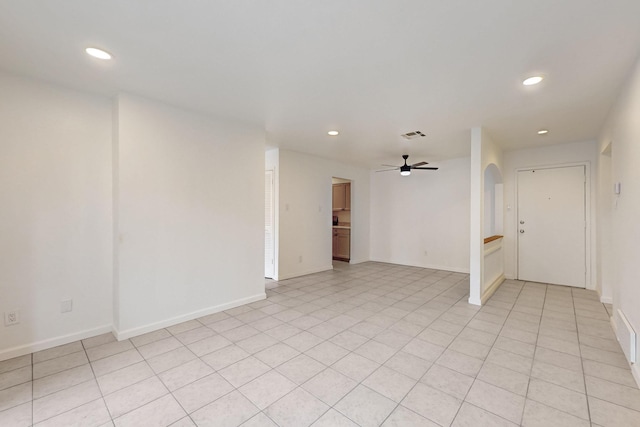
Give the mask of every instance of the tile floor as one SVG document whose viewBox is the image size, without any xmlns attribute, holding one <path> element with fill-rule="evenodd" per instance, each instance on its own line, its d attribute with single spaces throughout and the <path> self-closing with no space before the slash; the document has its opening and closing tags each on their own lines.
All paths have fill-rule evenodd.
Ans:
<svg viewBox="0 0 640 427">
<path fill-rule="evenodd" d="M 507 280 L 483 308 L 467 305 L 468 275 L 370 262 L 353 266 L 340 263 L 335 270 L 276 283 L 267 281 L 268 299 L 119 342 L 107 334 L 0 363 L 0 426 L 9 426 L 317 426 L 640 426 L 640 393 L 611 331 L 606 307 L 599 303 L 595 292 L 563 287 Z"/>
</svg>

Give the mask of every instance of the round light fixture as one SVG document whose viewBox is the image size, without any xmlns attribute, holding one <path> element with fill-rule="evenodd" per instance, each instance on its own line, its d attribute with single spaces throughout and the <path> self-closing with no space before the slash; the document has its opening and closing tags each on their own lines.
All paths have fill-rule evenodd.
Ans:
<svg viewBox="0 0 640 427">
<path fill-rule="evenodd" d="M 533 76 L 526 79 L 521 83 L 526 86 L 535 85 L 541 82 L 544 78 L 543 76 Z"/>
<path fill-rule="evenodd" d="M 112 56 L 111 54 L 103 50 L 97 48 L 91 47 L 89 47 L 85 49 L 86 53 L 96 58 L 104 60 L 109 60 L 113 57 Z"/>
<path fill-rule="evenodd" d="M 410 170 L 401 170 L 400 175 L 403 176 L 409 176 L 411 174 Z"/>
<path fill-rule="evenodd" d="M 331 136 L 335 136 L 339 135 L 339 132 L 335 130 L 333 130 L 326 132 Z"/>
<path fill-rule="evenodd" d="M 548 133 L 549 131 L 546 129 L 542 129 L 537 132 L 539 136 L 540 135 L 544 135 Z"/>
</svg>

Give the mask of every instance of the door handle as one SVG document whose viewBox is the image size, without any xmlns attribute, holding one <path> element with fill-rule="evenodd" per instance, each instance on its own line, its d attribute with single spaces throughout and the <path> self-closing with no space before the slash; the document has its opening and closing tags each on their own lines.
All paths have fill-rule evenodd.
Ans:
<svg viewBox="0 0 640 427">
<path fill-rule="evenodd" d="M 522 220 L 520 220 L 520 224 L 524 224 L 525 222 Z"/>
<path fill-rule="evenodd" d="M 520 229 L 519 231 L 520 233 L 524 233 L 525 232 L 524 229 Z"/>
</svg>

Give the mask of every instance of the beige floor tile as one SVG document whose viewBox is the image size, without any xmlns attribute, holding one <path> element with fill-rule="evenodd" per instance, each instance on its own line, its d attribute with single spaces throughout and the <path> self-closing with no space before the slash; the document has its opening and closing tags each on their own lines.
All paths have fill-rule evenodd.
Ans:
<svg viewBox="0 0 640 427">
<path fill-rule="evenodd" d="M 152 377 L 117 391 L 104 397 L 106 403 L 112 417 L 116 418 L 144 405 L 165 395 L 168 394 L 168 390 L 157 377 Z"/>
<path fill-rule="evenodd" d="M 605 427 L 617 427 L 636 426 L 640 425 L 640 412 L 636 411 L 590 396 L 588 399 L 589 403 L 589 408 L 592 422 Z"/>
<path fill-rule="evenodd" d="M 590 427 L 589 421 L 582 419 L 529 399 L 526 399 L 522 425 L 526 427 Z"/>
<path fill-rule="evenodd" d="M 26 366 L 24 367 L 13 370 L 0 374 L 0 390 L 3 390 L 7 388 L 27 382 L 32 380 L 32 366 Z"/>
<path fill-rule="evenodd" d="M 413 379 L 384 366 L 381 366 L 361 383 L 382 395 L 396 402 L 400 402 L 415 384 L 416 380 Z"/>
<path fill-rule="evenodd" d="M 49 349 L 33 353 L 33 363 L 34 365 L 38 363 L 68 355 L 73 353 L 85 351 L 80 340 L 69 344 L 59 346 Z"/>
<path fill-rule="evenodd" d="M 161 329 L 156 331 L 151 332 L 131 338 L 130 340 L 136 347 L 140 347 L 159 340 L 169 338 L 172 336 L 166 329 Z"/>
<path fill-rule="evenodd" d="M 326 366 L 315 360 L 303 354 L 301 354 L 279 366 L 276 370 L 295 383 L 300 385 L 326 368 Z"/>
<path fill-rule="evenodd" d="M 154 376 L 154 373 L 147 363 L 143 361 L 110 373 L 96 378 L 103 395 L 107 395 L 141 381 Z"/>
<path fill-rule="evenodd" d="M 0 361 L 0 374 L 28 366 L 31 366 L 31 354 L 25 355 L 2 361 Z"/>
<path fill-rule="evenodd" d="M 255 358 L 250 356 L 219 371 L 220 374 L 235 387 L 239 387 L 260 376 L 269 371 L 272 368 Z"/>
<path fill-rule="evenodd" d="M 48 376 L 38 379 L 33 382 L 33 396 L 35 400 L 44 396 L 93 379 L 94 375 L 92 370 L 89 364 L 85 364 L 74 368 L 73 368 Z"/>
<path fill-rule="evenodd" d="M 547 382 L 532 378 L 530 383 L 527 397 L 538 402 L 570 414 L 588 421 L 589 417 L 586 395 Z"/>
<path fill-rule="evenodd" d="M 10 408 L 23 404 L 32 400 L 32 383 L 28 382 L 5 389 L 0 391 L 0 412 Z"/>
<path fill-rule="evenodd" d="M 305 352 L 305 354 L 322 363 L 328 366 L 334 363 L 342 358 L 347 355 L 349 351 L 337 345 L 327 341 L 325 341 L 310 349 Z"/>
<path fill-rule="evenodd" d="M 283 342 L 301 352 L 304 352 L 315 346 L 319 344 L 324 340 L 306 331 L 303 331 L 285 340 Z"/>
<path fill-rule="evenodd" d="M 199 327 L 182 332 L 175 335 L 175 338 L 179 340 L 183 345 L 187 345 L 212 336 L 215 335 L 215 332 L 209 328 L 204 326 Z"/>
<path fill-rule="evenodd" d="M 623 385 L 629 387 L 637 389 L 638 387 L 629 368 L 622 368 L 590 360 L 583 360 L 583 366 L 585 375 L 602 379 Z"/>
<path fill-rule="evenodd" d="M 170 391 L 173 391 L 208 375 L 214 373 L 212 368 L 199 359 L 197 359 L 166 371 L 158 375 L 161 380 Z"/>
<path fill-rule="evenodd" d="M 477 377 L 479 379 L 485 382 L 522 396 L 526 396 L 530 377 L 521 373 L 520 373 L 489 362 L 486 362 L 483 366 Z"/>
<path fill-rule="evenodd" d="M 166 395 L 158 399 L 148 403 L 120 417 L 115 419 L 115 427 L 136 427 L 144 425 L 153 426 L 168 426 L 181 419 L 186 415 L 184 411 L 181 407 L 171 395 Z"/>
<path fill-rule="evenodd" d="M 137 350 L 129 350 L 91 363 L 92 368 L 96 377 L 101 376 L 106 374 L 140 362 L 144 360 Z"/>
<path fill-rule="evenodd" d="M 54 358 L 49 358 L 44 361 L 38 363 L 34 363 L 33 368 L 33 378 L 36 379 L 50 375 L 85 364 L 89 362 L 83 349 L 81 351 L 68 354 Z"/>
<path fill-rule="evenodd" d="M 191 413 L 218 399 L 234 390 L 234 387 L 230 384 L 219 374 L 215 373 L 194 382 L 184 387 L 173 392 L 175 398 L 188 413 Z"/>
<path fill-rule="evenodd" d="M 265 413 L 281 427 L 291 427 L 306 426 L 310 425 L 329 409 L 329 407 L 306 391 L 301 388 L 297 388 L 273 404 L 266 409 Z"/>
<path fill-rule="evenodd" d="M 332 368 L 358 382 L 361 382 L 380 366 L 380 364 L 354 353 L 351 353 L 342 359 L 334 364 Z"/>
<path fill-rule="evenodd" d="M 436 360 L 442 355 L 446 348 L 422 340 L 418 338 L 415 338 L 404 347 L 401 350 L 405 352 L 421 358 L 430 362 L 434 362 Z"/>
<path fill-rule="evenodd" d="M 21 404 L 5 410 L 0 410 L 0 425 L 4 426 L 19 427 L 30 427 L 32 424 L 32 403 L 31 401 Z"/>
<path fill-rule="evenodd" d="M 203 324 L 196 320 L 191 320 L 189 321 L 183 322 L 166 328 L 166 330 L 170 332 L 174 336 L 203 326 Z"/>
<path fill-rule="evenodd" d="M 369 340 L 365 337 L 357 334 L 350 331 L 345 331 L 338 334 L 330 339 L 331 342 L 351 351 L 355 350 L 363 344 Z"/>
<path fill-rule="evenodd" d="M 462 405 L 451 426 L 454 427 L 516 427 L 519 426 L 499 416 L 466 402 L 465 401 Z"/>
<path fill-rule="evenodd" d="M 97 336 L 82 340 L 82 344 L 85 350 L 101 345 L 116 341 L 115 336 L 110 332 L 103 334 Z"/>
<path fill-rule="evenodd" d="M 215 370 L 220 370 L 237 362 L 250 356 L 246 351 L 234 345 L 231 345 L 201 357 L 201 359 Z"/>
<path fill-rule="evenodd" d="M 496 364 L 526 375 L 529 375 L 532 367 L 533 359 L 505 351 L 494 347 L 490 352 L 485 361 Z"/>
<path fill-rule="evenodd" d="M 278 343 L 278 341 L 272 337 L 264 333 L 260 333 L 235 343 L 238 346 L 242 348 L 249 353 L 252 354 L 256 353 L 264 349 L 272 346 Z"/>
<path fill-rule="evenodd" d="M 387 418 L 382 425 L 384 427 L 437 427 L 439 424 L 434 423 L 412 411 L 402 406 L 398 406 Z"/>
<path fill-rule="evenodd" d="M 447 349 L 436 361 L 435 363 L 466 375 L 475 377 L 481 368 L 483 363 L 482 360 L 465 355 L 452 350 Z"/>
<path fill-rule="evenodd" d="M 433 365 L 420 381 L 425 384 L 451 395 L 459 399 L 464 399 L 475 379 L 460 373 L 438 365 Z"/>
<path fill-rule="evenodd" d="M 304 389 L 325 403 L 331 406 L 336 403 L 349 392 L 356 387 L 357 383 L 344 375 L 330 368 L 329 368 L 310 379 L 302 385 Z"/>
<path fill-rule="evenodd" d="M 384 365 L 385 366 L 407 376 L 416 380 L 420 379 L 428 370 L 432 365 L 432 363 L 411 354 L 401 351 L 399 351 L 387 361 Z"/>
<path fill-rule="evenodd" d="M 259 412 L 258 408 L 254 405 L 238 391 L 234 391 L 192 413 L 191 417 L 198 426 L 234 426 L 239 425 L 251 418 Z"/>
<path fill-rule="evenodd" d="M 312 427 L 358 427 L 358 425 L 353 422 L 346 417 L 335 410 L 331 409 L 326 412 L 316 421 L 312 425 Z"/>
<path fill-rule="evenodd" d="M 333 407 L 340 412 L 359 425 L 364 427 L 371 426 L 378 426 L 385 420 L 395 407 L 396 403 L 363 385 L 359 385 Z"/>
<path fill-rule="evenodd" d="M 480 380 L 476 380 L 468 394 L 465 400 L 473 405 L 506 419 L 516 424 L 520 423 L 525 400 L 524 396 L 520 396 L 503 389 L 484 382 Z"/>
<path fill-rule="evenodd" d="M 91 380 L 54 393 L 33 401 L 33 422 L 35 424 L 78 407 L 101 397 L 100 391 L 95 380 Z"/>
<path fill-rule="evenodd" d="M 265 363 L 271 367 L 274 368 L 291 359 L 295 357 L 301 353 L 286 344 L 278 343 L 261 351 L 253 355 L 258 359 Z"/>
<path fill-rule="evenodd" d="M 88 358 L 91 362 L 129 350 L 135 347 L 133 345 L 128 339 L 123 341 L 116 341 L 110 342 L 87 349 L 86 351 Z"/>
<path fill-rule="evenodd" d="M 150 358 L 146 362 L 153 370 L 157 374 L 189 362 L 197 358 L 194 353 L 186 347 L 181 346 L 175 349 Z"/>
<path fill-rule="evenodd" d="M 434 388 L 418 382 L 401 403 L 401 405 L 406 407 L 426 418 L 441 425 L 450 425 L 457 413 L 463 401 Z"/>
<path fill-rule="evenodd" d="M 251 381 L 238 389 L 239 391 L 261 410 L 263 410 L 276 401 L 297 387 L 297 385 L 276 371 L 272 370 L 261 376 Z"/>
<path fill-rule="evenodd" d="M 186 346 L 188 349 L 193 352 L 196 356 L 200 357 L 218 350 L 232 344 L 232 342 L 220 335 L 216 335 L 197 341 Z"/>
<path fill-rule="evenodd" d="M 603 400 L 638 411 L 640 411 L 640 389 L 633 387 L 628 387 L 620 384 L 589 376 L 585 377 L 588 395 Z"/>
<path fill-rule="evenodd" d="M 90 426 L 99 426 L 112 421 L 103 399 L 100 398 L 75 408 L 69 411 L 48 419 L 36 425 L 39 427 L 66 427 L 75 425 Z"/>
<path fill-rule="evenodd" d="M 585 384 L 583 374 L 575 371 L 559 367 L 536 360 L 533 365 L 531 376 L 575 391 L 581 393 L 585 393 Z"/>
</svg>

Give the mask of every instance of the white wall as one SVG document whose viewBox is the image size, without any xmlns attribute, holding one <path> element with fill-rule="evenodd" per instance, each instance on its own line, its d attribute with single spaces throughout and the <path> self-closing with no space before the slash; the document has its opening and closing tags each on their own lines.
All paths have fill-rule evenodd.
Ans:
<svg viewBox="0 0 640 427">
<path fill-rule="evenodd" d="M 200 115 L 129 95 L 119 95 L 118 100 L 118 230 L 119 306 L 116 315 L 119 321 L 119 337 L 126 337 L 232 306 L 264 298 L 264 135 L 262 130 L 239 125 L 224 124 Z"/>
<path fill-rule="evenodd" d="M 279 213 L 278 217 L 279 237 L 279 257 L 278 276 L 279 280 L 325 270 L 332 269 L 332 176 L 351 180 L 352 205 L 351 252 L 351 263 L 369 261 L 369 171 L 364 169 L 309 155 L 286 150 L 279 150 Z"/>
<path fill-rule="evenodd" d="M 611 231 L 611 240 L 604 246 L 600 245 L 600 251 L 610 251 L 610 256 L 603 258 L 602 263 L 611 263 L 606 270 L 606 274 L 614 276 L 605 278 L 613 287 L 612 291 L 615 314 L 618 308 L 623 311 L 636 332 L 640 333 L 640 272 L 638 265 L 640 254 L 640 185 L 640 61 L 632 73 L 608 119 L 598 144 L 601 150 L 612 140 L 611 182 L 621 182 L 621 194 L 613 199 L 609 190 L 599 195 L 599 203 L 603 205 L 612 204 L 607 211 L 606 207 L 600 211 L 609 212 L 610 216 L 605 216 L 599 219 L 607 223 L 607 229 Z M 632 367 L 636 380 L 640 385 L 640 370 L 637 364 Z M 603 176 L 602 181 L 604 186 L 610 178 Z M 640 341 L 636 352 L 640 354 Z"/>
<path fill-rule="evenodd" d="M 439 171 L 416 171 L 406 178 L 395 172 L 371 173 L 371 260 L 463 272 L 469 272 L 469 183 L 470 179 L 469 158 L 460 158 L 437 163 Z"/>
<path fill-rule="evenodd" d="M 595 141 L 588 141 L 512 151 L 504 153 L 504 168 L 503 172 L 505 213 L 504 218 L 504 236 L 503 243 L 505 251 L 505 277 L 510 278 L 516 278 L 516 255 L 517 249 L 516 228 L 516 171 L 521 168 L 571 164 L 587 162 L 592 170 L 596 161 Z M 588 195 L 588 209 L 591 221 L 587 237 L 588 247 L 588 263 L 587 286 L 590 290 L 595 287 L 594 282 L 591 278 L 591 273 L 595 268 L 595 250 L 589 242 L 595 242 L 595 203 L 596 175 L 591 169 L 590 178 L 590 191 Z"/>
<path fill-rule="evenodd" d="M 0 203 L 0 313 L 20 308 L 21 323 L 7 328 L 0 321 L 0 360 L 82 338 L 110 330 L 111 320 L 112 215 L 111 204 L 111 104 L 109 99 L 84 94 L 50 85 L 0 73 Z M 60 314 L 60 301 L 73 299 L 73 312 Z"/>
<path fill-rule="evenodd" d="M 501 262 L 492 262 L 493 268 L 490 275 L 485 275 L 485 248 L 484 241 L 485 235 L 484 228 L 486 215 L 492 213 L 484 210 L 488 203 L 494 203 L 495 199 L 486 200 L 485 185 L 485 170 L 490 167 L 497 177 L 502 173 L 503 156 L 501 148 L 494 142 L 486 130 L 480 127 L 471 129 L 470 191 L 469 223 L 470 233 L 468 242 L 469 246 L 469 260 L 470 282 L 469 304 L 480 305 L 490 297 L 504 279 Z M 492 251 L 492 258 L 501 258 L 502 247 L 501 243 L 496 251 Z M 493 179 L 491 183 L 493 187 L 498 179 Z"/>
</svg>

